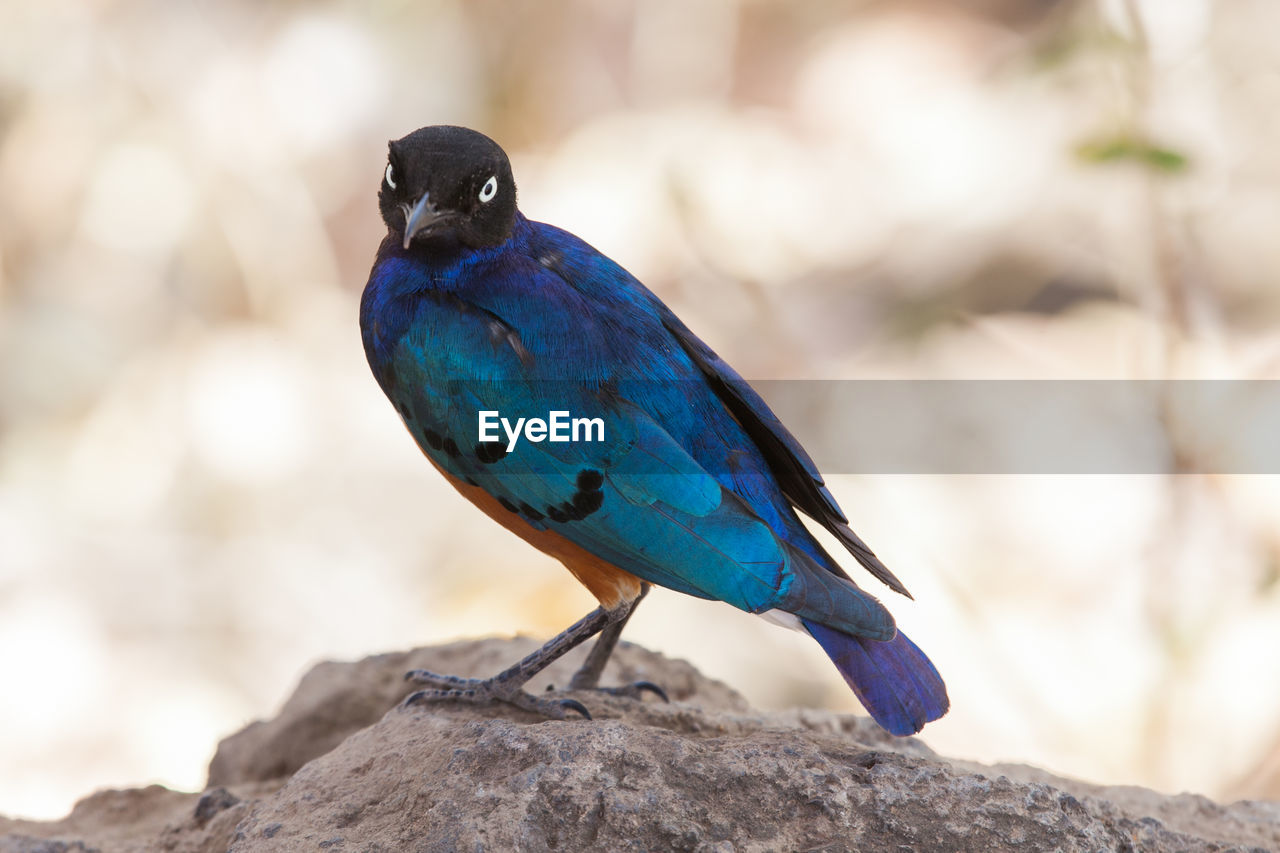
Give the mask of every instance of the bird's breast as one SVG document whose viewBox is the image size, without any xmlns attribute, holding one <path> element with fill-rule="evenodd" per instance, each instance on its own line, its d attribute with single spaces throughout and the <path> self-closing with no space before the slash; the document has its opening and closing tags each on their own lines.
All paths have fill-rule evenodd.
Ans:
<svg viewBox="0 0 1280 853">
<path fill-rule="evenodd" d="M 559 560 L 605 609 L 613 610 L 636 599 L 640 595 L 642 581 L 634 575 L 592 554 L 549 528 L 537 529 L 525 522 L 521 516 L 508 510 L 497 499 L 482 488 L 455 477 L 431 460 L 437 469 L 459 493 L 495 521 L 541 551 Z"/>
</svg>

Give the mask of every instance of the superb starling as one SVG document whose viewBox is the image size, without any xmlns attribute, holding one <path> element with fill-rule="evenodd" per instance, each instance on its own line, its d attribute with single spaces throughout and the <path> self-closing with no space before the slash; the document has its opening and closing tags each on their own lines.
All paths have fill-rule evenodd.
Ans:
<svg viewBox="0 0 1280 853">
<path fill-rule="evenodd" d="M 800 521 L 798 510 L 828 529 L 870 574 L 904 596 L 906 589 L 852 530 L 807 452 L 748 383 L 682 323 L 662 301 L 619 265 L 564 229 L 528 220 L 520 212 L 509 158 L 492 139 L 467 128 L 432 125 L 390 143 L 378 203 L 387 229 L 362 297 L 360 319 L 364 347 L 374 375 L 425 455 L 460 493 L 513 533 L 561 561 L 599 601 L 598 608 L 512 668 L 485 680 L 414 671 L 408 677 L 427 687 L 406 700 L 502 701 L 554 718 L 588 710 L 573 698 L 532 696 L 522 688 L 542 668 L 589 637 L 601 635 L 569 687 L 593 689 L 625 622 L 651 584 L 726 603 L 809 634 L 820 644 L 876 721 L 894 735 L 912 734 L 947 712 L 948 696 L 937 670 L 877 599 L 860 589 Z M 642 683 L 612 690 L 625 694 L 660 688 Z"/>
</svg>

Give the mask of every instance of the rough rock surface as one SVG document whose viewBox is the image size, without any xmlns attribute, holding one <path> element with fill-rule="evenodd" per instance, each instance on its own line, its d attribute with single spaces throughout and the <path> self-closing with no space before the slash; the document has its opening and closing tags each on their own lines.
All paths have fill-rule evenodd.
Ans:
<svg viewBox="0 0 1280 853">
<path fill-rule="evenodd" d="M 621 682 L 644 678 L 664 684 L 672 704 L 579 693 L 596 720 L 544 721 L 507 707 L 445 704 L 407 709 L 393 707 L 409 689 L 400 676 L 412 667 L 479 676 L 497 671 L 534 647 L 519 639 L 461 643 L 313 668 L 275 719 L 253 724 L 223 742 L 211 764 L 207 791 L 197 795 L 157 787 L 97 793 L 80 802 L 66 819 L 45 823 L 0 819 L 0 853 L 76 853 L 80 851 L 454 851 L 556 850 L 825 851 L 957 851 L 961 850 L 1162 851 L 1280 850 L 1280 804 L 1259 801 L 1223 806 L 1193 794 L 1170 797 L 1139 788 L 1105 788 L 1067 780 L 1024 766 L 990 767 L 942 759 L 916 739 L 893 739 L 865 718 L 803 710 L 768 714 L 751 710 L 737 694 L 680 663 L 623 643 L 605 677 Z M 566 681 L 579 659 L 570 656 L 537 684 Z"/>
</svg>

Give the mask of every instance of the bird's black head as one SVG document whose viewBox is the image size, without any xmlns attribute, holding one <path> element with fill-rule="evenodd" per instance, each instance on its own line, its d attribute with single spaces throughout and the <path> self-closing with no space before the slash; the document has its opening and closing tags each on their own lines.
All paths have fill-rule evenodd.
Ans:
<svg viewBox="0 0 1280 853">
<path fill-rule="evenodd" d="M 509 239 L 516 213 L 516 189 L 507 155 L 491 138 L 467 128 L 441 125 L 422 128 L 389 144 L 389 156 L 379 194 L 379 208 L 391 235 L 399 240 L 406 251 L 415 240 L 423 244 L 456 245 L 477 248 L 497 246 Z"/>
</svg>

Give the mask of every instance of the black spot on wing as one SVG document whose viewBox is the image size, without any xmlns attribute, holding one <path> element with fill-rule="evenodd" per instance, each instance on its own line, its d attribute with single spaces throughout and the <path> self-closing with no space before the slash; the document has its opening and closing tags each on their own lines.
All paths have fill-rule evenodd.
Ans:
<svg viewBox="0 0 1280 853">
<path fill-rule="evenodd" d="M 500 442 L 483 442 L 476 445 L 474 451 L 477 458 L 480 462 L 487 465 L 492 464 L 500 460 L 506 456 L 508 451 L 505 445 Z"/>
<path fill-rule="evenodd" d="M 510 512 L 524 516 L 529 522 L 537 522 L 541 520 L 545 517 L 543 513 L 539 512 L 528 504 L 523 502 L 518 503 L 513 500 L 501 495 L 494 495 L 501 506 Z"/>
<path fill-rule="evenodd" d="M 579 491 L 597 491 L 601 489 L 603 482 L 603 476 L 600 471 L 592 469 L 584 469 L 577 474 L 576 484 Z"/>
<path fill-rule="evenodd" d="M 582 492 L 580 491 L 573 496 L 572 505 L 576 512 L 580 513 L 582 518 L 599 510 L 603 503 L 603 493 L 599 491 Z"/>
<path fill-rule="evenodd" d="M 599 510 L 603 506 L 604 495 L 601 490 L 603 483 L 603 476 L 600 471 L 593 469 L 582 469 L 576 479 L 577 491 L 570 499 L 557 505 L 548 505 L 546 514 L 553 521 L 562 523 L 582 520 Z"/>
<path fill-rule="evenodd" d="M 427 429 L 423 435 L 424 440 L 428 447 L 434 450 L 442 451 L 447 454 L 450 458 L 458 458 L 460 455 L 460 451 L 455 441 L 451 438 L 443 436 L 434 430 Z"/>
</svg>

